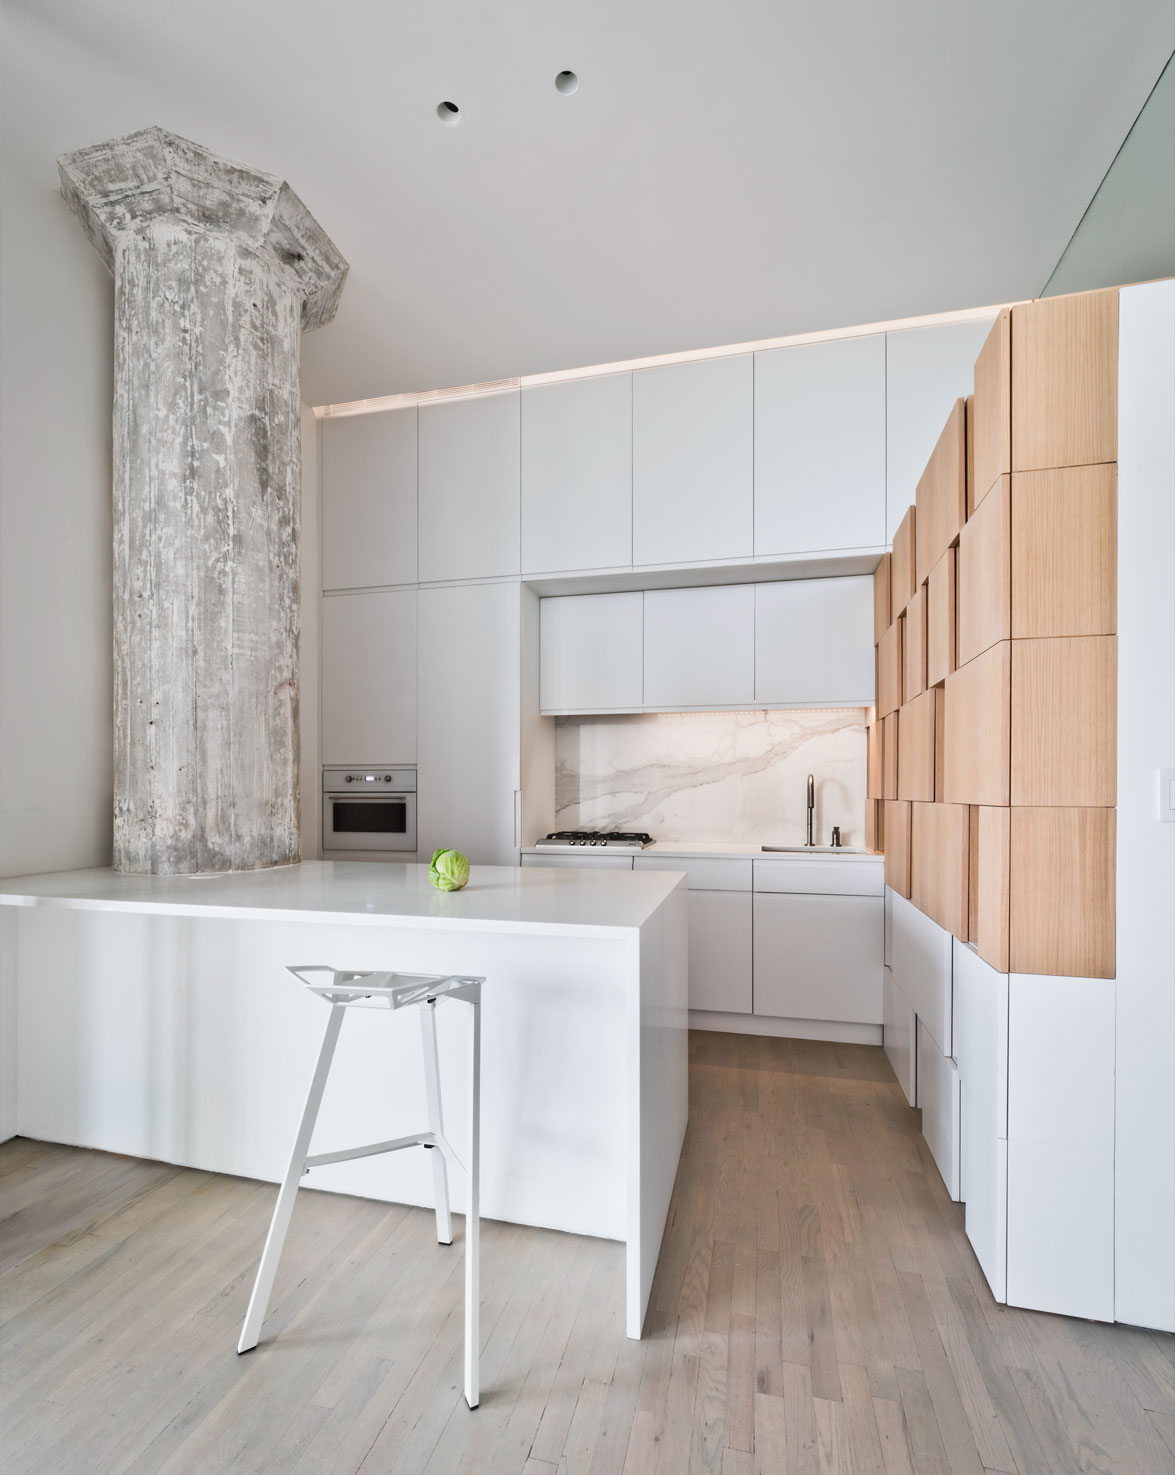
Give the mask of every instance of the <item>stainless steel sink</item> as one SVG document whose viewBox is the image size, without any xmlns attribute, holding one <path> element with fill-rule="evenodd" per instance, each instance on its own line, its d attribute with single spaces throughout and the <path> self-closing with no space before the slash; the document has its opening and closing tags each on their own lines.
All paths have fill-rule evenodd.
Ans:
<svg viewBox="0 0 1175 1475">
<path fill-rule="evenodd" d="M 836 855 L 856 855 L 869 853 L 862 847 L 858 848 L 844 846 L 834 847 L 830 846 L 780 845 L 761 845 L 761 851 L 768 853 Z"/>
</svg>

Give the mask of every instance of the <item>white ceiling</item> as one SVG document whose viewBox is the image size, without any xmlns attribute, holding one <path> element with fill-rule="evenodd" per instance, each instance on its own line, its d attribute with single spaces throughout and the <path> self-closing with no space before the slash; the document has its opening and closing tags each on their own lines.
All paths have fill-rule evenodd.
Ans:
<svg viewBox="0 0 1175 1475">
<path fill-rule="evenodd" d="M 338 319 L 304 341 L 304 397 L 314 404 L 458 384 L 1008 300 L 1039 293 L 1174 45 L 1171 0 L 900 0 L 416 0 L 186 0 L 34 0 L 4 7 L 3 118 L 4 146 L 49 187 L 57 154 L 154 123 L 289 180 L 352 264 Z M 552 85 L 562 67 L 580 73 L 579 93 L 565 98 Z M 448 97 L 461 105 L 461 126 L 442 127 L 435 106 Z"/>
</svg>

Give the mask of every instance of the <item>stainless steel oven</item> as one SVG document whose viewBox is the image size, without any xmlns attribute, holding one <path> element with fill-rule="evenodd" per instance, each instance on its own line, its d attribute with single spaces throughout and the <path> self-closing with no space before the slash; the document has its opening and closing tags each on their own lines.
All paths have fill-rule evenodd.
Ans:
<svg viewBox="0 0 1175 1475">
<path fill-rule="evenodd" d="M 416 768 L 393 768 L 374 766 L 369 768 L 329 768 L 323 770 L 323 807 L 322 848 L 325 855 L 339 851 L 396 852 L 415 852 L 417 845 Z"/>
</svg>

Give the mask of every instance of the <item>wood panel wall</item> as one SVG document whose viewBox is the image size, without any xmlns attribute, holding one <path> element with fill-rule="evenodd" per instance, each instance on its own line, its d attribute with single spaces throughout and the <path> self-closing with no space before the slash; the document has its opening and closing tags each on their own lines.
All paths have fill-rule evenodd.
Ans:
<svg viewBox="0 0 1175 1475">
<path fill-rule="evenodd" d="M 875 590 L 879 715 L 871 730 L 870 833 L 886 853 L 886 881 L 1001 971 L 1109 978 L 1115 973 L 1117 291 L 1110 290 L 1032 302 L 1001 312 L 976 362 L 972 395 L 954 406 L 887 557 L 878 568 Z"/>
</svg>

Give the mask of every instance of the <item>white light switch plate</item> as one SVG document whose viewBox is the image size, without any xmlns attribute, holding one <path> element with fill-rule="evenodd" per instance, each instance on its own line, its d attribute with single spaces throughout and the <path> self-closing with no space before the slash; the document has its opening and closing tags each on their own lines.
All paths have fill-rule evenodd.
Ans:
<svg viewBox="0 0 1175 1475">
<path fill-rule="evenodd" d="M 1158 816 L 1161 821 L 1170 822 L 1175 822 L 1175 767 L 1161 767 L 1158 771 Z"/>
</svg>

